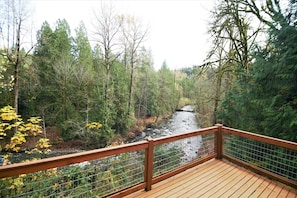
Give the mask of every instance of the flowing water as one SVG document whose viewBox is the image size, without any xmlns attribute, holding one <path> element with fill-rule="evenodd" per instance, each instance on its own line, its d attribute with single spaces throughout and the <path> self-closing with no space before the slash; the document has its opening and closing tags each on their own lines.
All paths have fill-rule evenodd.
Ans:
<svg viewBox="0 0 297 198">
<path fill-rule="evenodd" d="M 176 111 L 171 118 L 167 121 L 162 123 L 156 127 L 154 128 L 147 128 L 138 136 L 134 139 L 131 141 L 134 142 L 146 139 L 149 137 L 155 138 L 165 136 L 185 133 L 188 132 L 198 130 L 199 128 L 194 111 L 194 106 L 189 105 L 182 107 L 181 111 Z M 197 151 L 198 151 L 201 145 L 202 141 L 202 136 L 197 136 L 199 137 L 194 137 L 186 140 L 185 144 L 183 144 L 183 150 L 185 154 L 184 158 L 186 158 L 183 160 L 190 161 L 197 156 Z"/>
</svg>

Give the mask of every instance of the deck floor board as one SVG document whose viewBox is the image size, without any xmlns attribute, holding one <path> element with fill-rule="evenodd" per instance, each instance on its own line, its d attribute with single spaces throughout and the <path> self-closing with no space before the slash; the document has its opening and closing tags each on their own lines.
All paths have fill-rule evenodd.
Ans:
<svg viewBox="0 0 297 198">
<path fill-rule="evenodd" d="M 163 198 L 168 197 L 172 198 L 179 197 L 235 197 L 258 197 L 297 198 L 297 190 L 285 186 L 281 184 L 258 175 L 243 168 L 237 166 L 225 161 L 217 160 L 212 160 L 199 166 L 195 167 L 173 177 L 153 185 L 151 190 L 147 192 L 143 190 L 139 191 L 125 197 L 128 198 L 156 198 L 158 197 Z"/>
</svg>

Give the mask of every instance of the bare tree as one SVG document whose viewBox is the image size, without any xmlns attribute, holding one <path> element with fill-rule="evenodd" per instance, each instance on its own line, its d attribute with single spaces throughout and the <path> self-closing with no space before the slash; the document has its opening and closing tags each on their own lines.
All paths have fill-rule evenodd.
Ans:
<svg viewBox="0 0 297 198">
<path fill-rule="evenodd" d="M 252 61 L 251 50 L 255 45 L 258 36 L 262 29 L 263 24 L 260 23 L 255 26 L 252 16 L 245 12 L 243 6 L 235 0 L 225 0 L 220 2 L 212 12 L 212 18 L 213 20 L 210 24 L 209 33 L 211 36 L 213 41 L 212 47 L 206 59 L 206 63 L 201 68 L 209 68 L 213 67 L 215 72 L 214 78 L 215 88 L 214 98 L 212 100 L 214 101 L 213 124 L 217 122 L 216 116 L 216 112 L 219 106 L 222 97 L 226 90 L 230 89 L 230 85 L 234 82 L 236 78 L 241 77 L 241 73 L 248 73 Z"/>
<path fill-rule="evenodd" d="M 248 0 L 239 0 L 238 3 L 240 7 L 242 12 L 249 13 L 253 14 L 257 19 L 273 29 L 278 29 L 287 23 L 292 24 L 290 25 L 296 26 L 297 22 L 297 11 L 296 13 L 297 5 L 296 0 L 288 0 L 287 2 L 278 0 L 269 0 L 257 2 L 258 1 Z"/>
<path fill-rule="evenodd" d="M 13 88 L 14 94 L 13 105 L 17 114 L 18 110 L 19 84 L 19 69 L 21 65 L 25 62 L 26 58 L 34 47 L 33 44 L 26 52 L 22 52 L 23 44 L 24 39 L 26 35 L 25 23 L 29 18 L 30 14 L 30 10 L 28 10 L 28 1 L 20 0 L 5 0 L 5 7 L 1 7 L 6 10 L 4 10 L 4 19 L 3 25 L 6 24 L 6 32 L 7 32 L 5 45 L 4 49 L 1 50 L 0 55 L 4 57 L 8 60 L 9 64 L 6 66 L 11 66 L 14 68 L 13 81 Z"/>
<path fill-rule="evenodd" d="M 122 52 L 120 49 L 119 34 L 122 23 L 121 19 L 117 13 L 113 4 L 105 4 L 101 3 L 101 7 L 95 15 L 95 21 L 92 23 L 95 29 L 94 33 L 95 37 L 95 40 L 99 45 L 101 49 L 103 60 L 102 64 L 105 68 L 106 72 L 105 93 L 104 97 L 106 102 L 108 98 L 109 81 L 110 79 L 110 73 L 112 65 L 116 59 L 120 56 Z"/>
<path fill-rule="evenodd" d="M 142 22 L 141 20 L 129 15 L 123 17 L 123 27 L 122 25 L 123 40 L 124 50 L 125 48 L 124 56 L 125 66 L 127 62 L 128 63 L 130 71 L 129 95 L 128 104 L 128 114 L 130 113 L 132 100 L 133 90 L 133 82 L 135 65 L 137 61 L 138 52 L 141 48 L 141 43 L 142 45 L 148 35 L 149 28 L 148 27 L 144 27 Z"/>
<path fill-rule="evenodd" d="M 253 23 L 252 18 L 246 12 L 242 12 L 242 9 L 238 3 L 238 1 L 232 0 L 226 0 L 222 2 L 216 7 L 212 13 L 214 20 L 210 26 L 209 32 L 213 39 L 213 45 L 212 49 L 209 54 L 208 59 L 210 59 L 216 53 L 216 49 L 220 51 L 220 47 L 224 47 L 224 54 L 223 58 L 227 61 L 232 61 L 238 63 L 239 69 L 246 71 L 248 71 L 251 60 L 250 51 L 254 45 L 257 36 L 262 29 L 260 23 L 259 27 L 254 27 L 250 24 Z M 222 46 L 223 42 L 225 46 Z"/>
</svg>

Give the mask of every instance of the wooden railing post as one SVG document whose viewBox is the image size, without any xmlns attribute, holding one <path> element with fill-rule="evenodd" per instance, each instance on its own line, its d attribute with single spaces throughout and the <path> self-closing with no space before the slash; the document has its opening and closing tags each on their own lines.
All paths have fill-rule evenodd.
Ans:
<svg viewBox="0 0 297 198">
<path fill-rule="evenodd" d="M 148 148 L 146 150 L 145 171 L 145 181 L 146 185 L 145 190 L 147 191 L 151 190 L 152 185 L 153 171 L 153 166 L 154 150 L 153 139 L 150 137 L 147 138 L 148 144 Z"/>
<path fill-rule="evenodd" d="M 223 125 L 221 124 L 215 124 L 217 125 L 214 125 L 218 127 L 218 131 L 216 132 L 215 145 L 215 150 L 217 155 L 216 159 L 222 159 L 223 151 L 223 138 L 222 129 Z"/>
</svg>

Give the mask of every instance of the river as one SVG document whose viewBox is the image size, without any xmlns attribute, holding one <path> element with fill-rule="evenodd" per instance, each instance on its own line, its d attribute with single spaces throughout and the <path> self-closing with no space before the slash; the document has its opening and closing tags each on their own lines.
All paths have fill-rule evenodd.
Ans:
<svg viewBox="0 0 297 198">
<path fill-rule="evenodd" d="M 138 136 L 130 142 L 135 142 L 146 139 L 149 137 L 155 138 L 160 137 L 171 135 L 180 134 L 192 131 L 198 130 L 199 128 L 194 110 L 194 106 L 188 105 L 183 107 L 180 111 L 176 111 L 172 116 L 170 119 L 165 122 L 160 123 L 157 127 L 153 128 L 147 128 Z M 197 151 L 198 151 L 201 145 L 202 141 L 202 136 L 197 136 L 199 137 L 195 137 L 185 140 L 186 142 L 183 143 L 183 150 L 185 154 L 183 158 L 184 161 L 190 161 L 194 159 L 197 155 Z"/>
<path fill-rule="evenodd" d="M 162 122 L 154 128 L 146 128 L 141 134 L 128 142 L 135 142 L 147 139 L 149 137 L 155 138 L 160 137 L 171 135 L 184 133 L 192 131 L 199 129 L 194 111 L 194 106 L 188 105 L 183 107 L 180 111 L 176 111 L 172 116 L 172 117 L 164 122 Z M 183 161 L 190 161 L 196 157 L 202 141 L 201 135 L 197 137 L 195 137 L 188 139 L 186 139 L 182 146 L 184 154 L 182 158 Z M 11 159 L 13 163 L 20 162 L 23 158 L 27 158 L 25 153 L 15 153 Z M 57 156 L 65 154 L 69 154 L 64 152 L 55 152 L 55 151 L 48 154 L 48 157 L 53 156 Z M 3 159 L 0 154 L 0 165 L 2 165 Z M 69 152 L 72 153 L 74 152 Z"/>
</svg>

